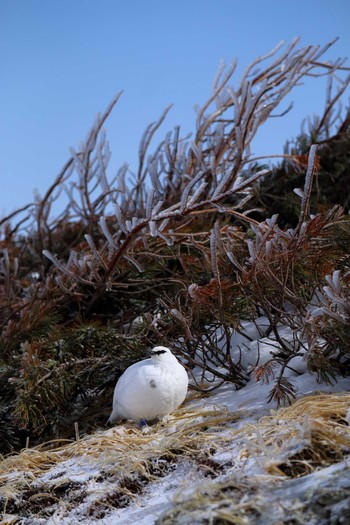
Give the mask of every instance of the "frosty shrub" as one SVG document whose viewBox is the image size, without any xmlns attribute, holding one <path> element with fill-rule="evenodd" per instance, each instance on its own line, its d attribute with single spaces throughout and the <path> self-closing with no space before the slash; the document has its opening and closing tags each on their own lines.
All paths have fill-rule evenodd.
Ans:
<svg viewBox="0 0 350 525">
<path fill-rule="evenodd" d="M 342 60 L 330 61 L 323 57 L 332 45 L 300 47 L 297 39 L 287 46 L 281 45 L 248 66 L 239 82 L 234 81 L 236 63 L 219 68 L 209 100 L 197 109 L 194 136 L 182 136 L 180 126 L 167 133 L 157 146 L 151 147 L 153 137 L 163 123 L 170 108 L 148 126 L 140 142 L 137 170 L 133 171 L 125 163 L 112 178 L 108 173 L 110 151 L 103 125 L 122 95 L 118 94 L 95 123 L 78 150 L 71 149 L 71 156 L 45 194 L 0 221 L 1 235 L 0 284 L 0 383 L 2 391 L 0 414 L 7 431 L 0 436 L 6 450 L 17 440 L 21 444 L 29 433 L 34 442 L 45 437 L 69 435 L 72 430 L 72 418 L 81 422 L 83 430 L 89 423 L 82 418 L 94 406 L 105 403 L 107 417 L 111 385 L 126 366 L 142 357 L 146 347 L 160 343 L 175 347 L 190 371 L 201 369 L 203 378 L 215 388 L 220 381 L 229 381 L 238 389 L 254 374 L 272 380 L 271 370 L 277 362 L 281 370 L 271 386 L 271 395 L 281 403 L 294 395 L 293 386 L 284 376 L 292 358 L 302 354 L 323 380 L 348 365 L 346 329 L 333 361 L 329 356 L 333 323 L 346 323 L 329 315 L 326 308 L 335 313 L 324 287 L 327 276 L 338 270 L 348 272 L 344 258 L 349 251 L 348 223 L 339 206 L 311 210 L 314 182 L 321 168 L 316 143 L 348 133 L 348 111 L 339 109 L 350 81 Z M 307 77 L 329 77 L 330 81 L 324 115 L 304 132 L 306 151 L 288 149 L 282 159 L 287 179 L 297 173 L 303 178 L 295 192 L 297 219 L 279 221 L 275 207 L 263 195 L 274 172 L 261 164 L 267 160 L 251 155 L 252 142 L 266 119 L 285 114 L 284 98 Z M 254 371 L 244 365 L 244 344 L 238 358 L 232 347 L 232 336 L 242 333 L 242 320 L 255 322 L 262 314 L 269 321 L 259 336 L 270 338 L 277 349 L 270 361 Z M 322 315 L 310 316 L 310 304 L 316 296 L 321 303 Z M 64 194 L 67 204 L 58 216 L 53 214 L 52 208 Z M 320 373 L 315 355 L 326 360 L 327 371 Z M 281 335 L 286 327 L 292 333 L 293 345 Z M 197 388 L 203 387 L 197 373 Z"/>
</svg>

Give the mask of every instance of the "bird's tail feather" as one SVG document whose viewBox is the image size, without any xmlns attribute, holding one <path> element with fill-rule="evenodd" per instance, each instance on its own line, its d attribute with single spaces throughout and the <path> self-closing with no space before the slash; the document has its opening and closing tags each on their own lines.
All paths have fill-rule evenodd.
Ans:
<svg viewBox="0 0 350 525">
<path fill-rule="evenodd" d="M 117 412 L 113 411 L 112 412 L 110 416 L 107 421 L 107 425 L 111 425 L 116 423 L 121 420 L 121 418 Z"/>
</svg>

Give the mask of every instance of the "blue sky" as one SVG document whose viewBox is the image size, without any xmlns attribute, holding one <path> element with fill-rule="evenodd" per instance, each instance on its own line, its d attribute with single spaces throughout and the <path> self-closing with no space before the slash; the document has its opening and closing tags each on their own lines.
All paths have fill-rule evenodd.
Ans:
<svg viewBox="0 0 350 525">
<path fill-rule="evenodd" d="M 211 85 L 221 58 L 229 63 L 235 57 L 239 59 L 238 75 L 257 56 L 269 52 L 281 39 L 289 42 L 296 36 L 302 36 L 301 45 L 324 44 L 337 36 L 341 37 L 328 54 L 328 58 L 347 57 L 350 51 L 350 1 L 343 0 L 174 0 L 0 0 L 0 62 L 1 66 L 0 99 L 0 216 L 32 201 L 35 187 L 41 194 L 45 191 L 70 155 L 69 147 L 76 147 L 86 135 L 98 111 L 103 111 L 115 93 L 123 88 L 124 94 L 106 125 L 112 154 L 111 174 L 125 161 L 136 169 L 138 143 L 144 128 L 172 102 L 174 107 L 163 127 L 164 133 L 178 123 L 182 126 L 183 133 L 193 130 L 194 116 L 193 105 L 204 103 L 210 93 Z M 285 140 L 297 134 L 303 117 L 321 111 L 324 101 L 324 82 L 313 80 L 293 94 L 295 106 L 291 113 L 282 119 L 274 119 L 260 130 L 253 149 L 257 154 L 281 153 Z"/>
</svg>

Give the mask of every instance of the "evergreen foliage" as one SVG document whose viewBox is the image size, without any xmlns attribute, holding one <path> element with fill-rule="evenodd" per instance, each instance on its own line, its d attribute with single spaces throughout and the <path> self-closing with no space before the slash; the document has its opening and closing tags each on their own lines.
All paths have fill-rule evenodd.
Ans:
<svg viewBox="0 0 350 525">
<path fill-rule="evenodd" d="M 273 168 L 270 175 L 259 180 L 253 190 L 255 194 L 252 202 L 263 211 L 263 216 L 268 217 L 278 213 L 280 226 L 295 226 L 299 218 L 299 197 L 292 191 L 296 188 L 302 187 L 304 178 L 304 170 L 307 163 L 308 152 L 312 144 L 318 144 L 317 174 L 312 190 L 310 202 L 311 212 L 312 214 L 325 212 L 337 204 L 341 204 L 347 214 L 350 210 L 350 114 L 349 109 L 346 114 L 335 128 L 332 135 L 329 135 L 329 130 L 315 130 L 318 119 L 311 125 L 307 135 L 304 130 L 293 142 L 286 144 L 285 153 L 285 160 L 279 165 Z"/>
</svg>

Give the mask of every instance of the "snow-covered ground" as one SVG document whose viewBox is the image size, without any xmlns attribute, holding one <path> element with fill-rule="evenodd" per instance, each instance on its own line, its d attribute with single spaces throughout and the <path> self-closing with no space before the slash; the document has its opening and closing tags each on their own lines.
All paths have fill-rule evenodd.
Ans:
<svg viewBox="0 0 350 525">
<path fill-rule="evenodd" d="M 256 382 L 255 376 L 239 391 L 227 382 L 208 395 L 189 394 L 188 399 L 166 424 L 157 424 L 147 436 L 131 424 L 121 425 L 86 436 L 77 442 L 52 450 L 25 450 L 18 456 L 5 459 L 0 466 L 0 497 L 7 504 L 1 525 L 16 523 L 27 525 L 61 525 L 168 524 L 220 523 L 230 519 L 232 523 L 257 524 L 303 523 L 304 515 L 312 525 L 326 524 L 332 511 L 335 523 L 350 523 L 350 521 L 336 521 L 337 515 L 346 516 L 350 485 L 349 378 L 340 377 L 334 385 L 318 384 L 315 376 L 310 374 L 302 357 L 297 357 L 287 374 L 293 382 L 299 401 L 291 407 L 276 412 L 276 403 L 267 401 L 272 384 Z M 260 337 L 254 326 L 247 324 L 246 330 L 252 340 L 245 347 L 244 359 L 246 369 L 266 362 L 276 348 L 270 340 Z M 324 495 L 329 491 L 338 495 L 331 510 L 318 503 L 318 488 Z M 231 342 L 233 355 L 245 341 L 239 334 L 233 334 Z M 322 444 L 335 442 L 329 458 Z M 312 452 L 312 447 L 317 447 L 317 431 L 320 435 L 320 451 Z M 315 508 L 310 509 L 305 499 L 306 492 L 310 502 L 315 502 Z M 295 511 L 299 521 L 290 520 L 290 513 Z M 283 337 L 289 338 L 287 330 Z"/>
</svg>

